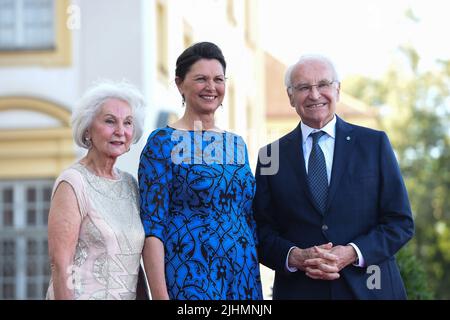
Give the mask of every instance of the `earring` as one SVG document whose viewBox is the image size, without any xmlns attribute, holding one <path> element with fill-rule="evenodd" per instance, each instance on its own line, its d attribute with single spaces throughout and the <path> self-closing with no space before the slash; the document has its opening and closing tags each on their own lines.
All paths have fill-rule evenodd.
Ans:
<svg viewBox="0 0 450 320">
<path fill-rule="evenodd" d="M 88 149 L 90 149 L 92 145 L 91 139 L 89 137 L 85 137 L 85 141 L 84 141 L 86 146 L 87 146 Z"/>
<path fill-rule="evenodd" d="M 182 94 L 182 107 L 185 107 L 186 102 L 184 94 Z"/>
</svg>

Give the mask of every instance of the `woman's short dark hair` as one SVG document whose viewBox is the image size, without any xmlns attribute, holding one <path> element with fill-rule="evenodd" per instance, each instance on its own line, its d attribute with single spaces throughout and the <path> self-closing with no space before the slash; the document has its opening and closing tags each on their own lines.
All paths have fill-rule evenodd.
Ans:
<svg viewBox="0 0 450 320">
<path fill-rule="evenodd" d="M 175 76 L 183 80 L 190 69 L 192 65 L 201 59 L 214 59 L 218 60 L 221 64 L 223 68 L 225 75 L 226 68 L 226 64 L 225 59 L 221 50 L 218 46 L 213 43 L 209 42 L 201 42 L 193 45 L 184 50 L 182 54 L 178 58 L 176 62 L 176 67 Z"/>
</svg>

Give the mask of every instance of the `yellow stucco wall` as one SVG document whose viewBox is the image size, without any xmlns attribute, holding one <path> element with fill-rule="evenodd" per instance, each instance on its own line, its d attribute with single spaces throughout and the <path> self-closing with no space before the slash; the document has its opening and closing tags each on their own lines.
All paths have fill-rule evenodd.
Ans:
<svg viewBox="0 0 450 320">
<path fill-rule="evenodd" d="M 0 130 L 0 179 L 54 178 L 65 168 L 75 160 L 75 155 L 74 148 L 70 126 L 70 111 L 56 104 L 46 101 L 31 98 L 19 97 L 4 97 L 0 99 L 0 112 L 7 110 L 31 110 L 45 114 L 56 119 L 61 123 L 61 127 L 57 128 L 31 129 L 16 129 Z"/>
</svg>

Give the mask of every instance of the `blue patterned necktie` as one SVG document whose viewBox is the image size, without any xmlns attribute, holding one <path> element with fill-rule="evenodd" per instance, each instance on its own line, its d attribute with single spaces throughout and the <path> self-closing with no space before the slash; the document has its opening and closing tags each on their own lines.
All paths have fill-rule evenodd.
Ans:
<svg viewBox="0 0 450 320">
<path fill-rule="evenodd" d="M 313 144 L 309 158 L 308 167 L 308 181 L 311 193 L 321 213 L 324 214 L 325 211 L 328 193 L 328 185 L 326 165 L 324 154 L 319 145 L 318 142 L 321 136 L 325 134 L 322 130 L 314 133 L 310 134 L 313 140 Z"/>
</svg>

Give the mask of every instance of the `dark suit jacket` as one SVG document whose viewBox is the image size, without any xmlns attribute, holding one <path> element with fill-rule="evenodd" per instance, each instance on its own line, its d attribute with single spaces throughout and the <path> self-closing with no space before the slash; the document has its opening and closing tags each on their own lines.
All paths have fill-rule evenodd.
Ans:
<svg viewBox="0 0 450 320">
<path fill-rule="evenodd" d="M 405 289 L 395 259 L 394 254 L 413 236 L 414 226 L 407 193 L 393 150 L 385 133 L 350 124 L 337 117 L 334 156 L 326 213 L 322 215 L 315 206 L 308 185 L 302 146 L 301 125 L 279 140 L 279 171 L 273 175 L 261 175 L 261 169 L 265 167 L 261 152 L 266 154 L 276 150 L 273 143 L 261 149 L 256 172 L 256 193 L 254 201 L 254 210 L 258 229 L 260 262 L 275 270 L 273 299 L 406 299 Z M 286 257 L 291 246 L 306 248 L 330 242 L 336 245 L 345 245 L 352 242 L 358 246 L 364 258 L 366 266 L 376 265 L 368 269 L 350 265 L 340 271 L 341 278 L 333 281 L 315 280 L 308 277 L 301 270 L 290 274 L 285 267 Z"/>
</svg>

